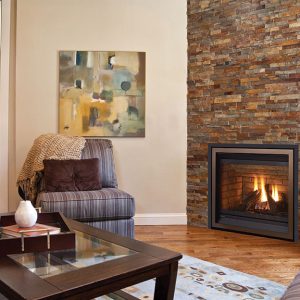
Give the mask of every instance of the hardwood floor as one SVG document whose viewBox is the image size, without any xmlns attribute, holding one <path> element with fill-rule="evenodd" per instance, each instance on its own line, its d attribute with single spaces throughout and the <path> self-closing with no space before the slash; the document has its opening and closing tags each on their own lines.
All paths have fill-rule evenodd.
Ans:
<svg viewBox="0 0 300 300">
<path fill-rule="evenodd" d="M 143 241 L 201 259 L 250 274 L 269 279 L 286 285 L 290 283 L 296 273 L 300 271 L 300 242 L 295 243 L 291 242 L 268 238 L 254 236 L 222 231 L 182 225 L 174 226 L 135 226 L 135 238 L 139 240 Z"/>
</svg>

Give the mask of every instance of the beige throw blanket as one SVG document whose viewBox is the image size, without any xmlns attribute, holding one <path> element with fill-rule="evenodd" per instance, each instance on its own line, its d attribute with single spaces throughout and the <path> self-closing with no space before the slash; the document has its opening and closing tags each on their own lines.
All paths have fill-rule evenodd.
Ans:
<svg viewBox="0 0 300 300">
<path fill-rule="evenodd" d="M 17 185 L 22 188 L 25 194 L 26 199 L 32 200 L 34 204 L 36 199 L 38 190 L 37 190 L 40 177 L 41 177 L 41 172 L 44 168 L 43 161 L 45 159 L 56 159 L 60 160 L 69 159 L 81 159 L 81 152 L 84 147 L 85 143 L 85 139 L 81 137 L 76 137 L 68 136 L 60 134 L 43 134 L 36 139 L 28 154 L 17 180 Z"/>
</svg>

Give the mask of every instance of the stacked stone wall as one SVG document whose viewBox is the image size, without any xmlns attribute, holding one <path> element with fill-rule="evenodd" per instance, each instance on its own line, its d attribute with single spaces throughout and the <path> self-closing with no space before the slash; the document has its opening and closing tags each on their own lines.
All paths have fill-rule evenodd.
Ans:
<svg viewBox="0 0 300 300">
<path fill-rule="evenodd" d="M 188 143 L 187 168 L 187 203 L 188 223 L 195 225 L 207 225 L 208 187 L 208 159 L 207 155 L 208 143 L 217 143 L 300 144 L 300 0 L 188 0 L 188 7 Z"/>
</svg>

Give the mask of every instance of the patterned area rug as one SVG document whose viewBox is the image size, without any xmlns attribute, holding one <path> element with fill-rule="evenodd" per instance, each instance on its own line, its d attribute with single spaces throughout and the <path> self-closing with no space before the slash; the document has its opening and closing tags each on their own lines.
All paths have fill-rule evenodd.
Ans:
<svg viewBox="0 0 300 300">
<path fill-rule="evenodd" d="M 286 286 L 261 278 L 240 272 L 188 256 L 184 256 L 179 265 L 176 287 L 175 300 L 232 300 L 236 299 L 243 300 L 255 300 L 259 299 L 266 300 L 279 300 L 285 291 Z M 145 299 L 149 300 L 153 299 L 154 288 L 155 280 L 150 280 L 125 289 L 126 292 L 140 299 Z M 106 296 L 96 299 L 103 300 L 112 298 Z"/>
</svg>

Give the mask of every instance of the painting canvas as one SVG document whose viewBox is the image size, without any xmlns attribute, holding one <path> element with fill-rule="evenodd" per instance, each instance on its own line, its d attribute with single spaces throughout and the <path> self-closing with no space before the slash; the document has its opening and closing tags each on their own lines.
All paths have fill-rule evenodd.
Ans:
<svg viewBox="0 0 300 300">
<path fill-rule="evenodd" d="M 145 52 L 107 51 L 59 51 L 59 132 L 66 134 L 79 136 L 102 137 L 145 137 Z"/>
</svg>

